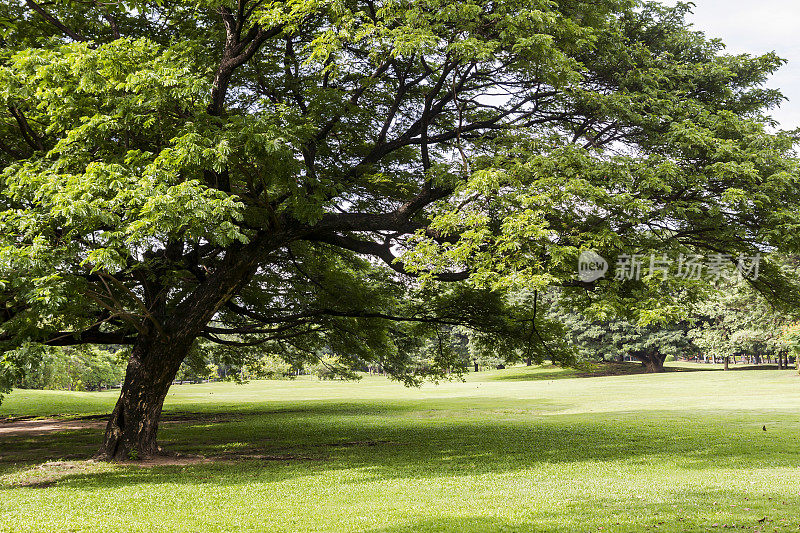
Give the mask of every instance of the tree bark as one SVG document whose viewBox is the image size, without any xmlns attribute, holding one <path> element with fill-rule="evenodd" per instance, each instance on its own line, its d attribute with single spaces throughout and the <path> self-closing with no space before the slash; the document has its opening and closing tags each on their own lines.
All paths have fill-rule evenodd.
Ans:
<svg viewBox="0 0 800 533">
<path fill-rule="evenodd" d="M 657 359 L 649 359 L 643 363 L 648 373 L 663 373 L 664 369 L 663 362 Z"/>
<path fill-rule="evenodd" d="M 186 357 L 194 341 L 221 307 L 251 279 L 261 258 L 270 250 L 290 240 L 284 233 L 255 239 L 245 246 L 231 247 L 216 272 L 210 276 L 190 295 L 168 314 L 160 313 L 158 327 L 153 323 L 147 323 L 145 330 L 136 340 L 128 364 L 121 394 L 108 422 L 103 443 L 97 457 L 107 459 L 142 460 L 161 452 L 156 440 L 159 421 L 164 400 L 182 362 Z"/>
<path fill-rule="evenodd" d="M 664 372 L 664 362 L 667 357 L 656 352 L 645 352 L 643 353 L 632 354 L 632 356 L 642 362 L 642 364 L 648 373 L 660 373 Z"/>
<path fill-rule="evenodd" d="M 128 363 L 121 394 L 107 424 L 103 443 L 98 454 L 100 458 L 111 460 L 140 460 L 149 458 L 162 452 L 156 441 L 158 426 L 164 400 L 182 362 L 188 353 L 193 339 L 176 340 L 162 337 L 150 339 L 141 339 L 134 347 Z"/>
<path fill-rule="evenodd" d="M 725 356 L 724 359 L 724 370 L 729 370 L 730 358 L 730 356 Z"/>
</svg>

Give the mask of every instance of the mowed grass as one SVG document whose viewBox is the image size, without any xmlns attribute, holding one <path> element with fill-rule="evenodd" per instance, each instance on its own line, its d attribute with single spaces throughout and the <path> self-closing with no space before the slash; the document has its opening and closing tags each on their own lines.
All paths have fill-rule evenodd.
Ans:
<svg viewBox="0 0 800 533">
<path fill-rule="evenodd" d="M 466 380 L 408 389 L 379 377 L 366 377 L 360 382 L 321 382 L 312 379 L 174 386 L 167 400 L 160 442 L 171 451 L 210 457 L 208 463 L 143 467 L 86 462 L 99 443 L 100 427 L 37 435 L 0 435 L 0 531 L 328 531 L 333 532 L 548 531 L 798 531 L 800 522 L 800 379 L 795 372 L 771 370 L 690 372 L 685 371 L 662 374 L 577 377 L 581 372 L 521 367 L 468 375 Z M 0 416 L 74 416 L 106 413 L 114 404 L 116 392 L 76 393 L 20 390 L 10 394 L 0 408 Z"/>
</svg>

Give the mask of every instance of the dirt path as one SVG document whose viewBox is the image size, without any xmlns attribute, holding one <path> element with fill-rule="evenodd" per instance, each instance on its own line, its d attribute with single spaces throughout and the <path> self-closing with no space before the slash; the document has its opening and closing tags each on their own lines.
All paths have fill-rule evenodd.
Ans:
<svg viewBox="0 0 800 533">
<path fill-rule="evenodd" d="M 68 420 L 46 419 L 31 419 L 29 420 L 18 420 L 7 422 L 0 422 L 0 437 L 11 436 L 39 436 L 61 431 L 85 429 L 101 429 L 105 427 L 105 420 Z"/>
</svg>

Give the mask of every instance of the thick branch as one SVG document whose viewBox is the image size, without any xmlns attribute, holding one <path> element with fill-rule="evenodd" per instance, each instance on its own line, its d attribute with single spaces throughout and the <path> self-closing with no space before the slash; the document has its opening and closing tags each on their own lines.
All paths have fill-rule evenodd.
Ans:
<svg viewBox="0 0 800 533">
<path fill-rule="evenodd" d="M 89 344 L 108 344 L 131 345 L 135 343 L 135 337 L 130 336 L 127 332 L 122 331 L 110 332 L 102 332 L 95 329 L 80 331 L 57 332 L 44 339 L 38 340 L 43 344 L 50 346 L 71 346 Z M 12 336 L 8 335 L 4 335 L 0 337 L 0 342 L 12 340 Z"/>
<path fill-rule="evenodd" d="M 15 119 L 19 127 L 25 141 L 35 150 L 44 151 L 44 145 L 41 138 L 30 126 L 22 110 L 13 106 L 9 106 L 9 111 Z"/>
<path fill-rule="evenodd" d="M 226 31 L 226 38 L 221 61 L 216 73 L 212 88 L 211 101 L 208 106 L 208 113 L 217 116 L 221 114 L 231 78 L 236 69 L 250 60 L 262 44 L 267 40 L 281 33 L 283 29 L 282 24 L 264 31 L 258 24 L 254 25 L 242 40 L 240 36 L 242 21 L 233 16 L 230 10 L 222 7 L 221 12 Z"/>
<path fill-rule="evenodd" d="M 32 9 L 41 15 L 46 20 L 65 34 L 76 41 L 87 41 L 88 39 L 82 35 L 70 29 L 57 18 L 48 12 L 38 4 L 32 0 L 26 0 L 26 4 Z"/>
<path fill-rule="evenodd" d="M 314 240 L 349 250 L 360 254 L 369 255 L 380 259 L 395 271 L 401 274 L 413 277 L 419 277 L 419 273 L 409 271 L 406 267 L 392 252 L 389 243 L 383 244 L 372 241 L 359 240 L 354 238 L 331 234 L 318 236 Z M 471 272 L 465 271 L 464 272 L 448 273 L 440 273 L 432 274 L 433 278 L 439 281 L 448 282 L 452 282 L 463 281 L 469 278 Z"/>
</svg>

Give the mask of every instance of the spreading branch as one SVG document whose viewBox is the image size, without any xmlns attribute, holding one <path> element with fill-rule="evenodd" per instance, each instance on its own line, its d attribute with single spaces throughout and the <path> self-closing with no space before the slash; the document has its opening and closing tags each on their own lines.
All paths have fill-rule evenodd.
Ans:
<svg viewBox="0 0 800 533">
<path fill-rule="evenodd" d="M 38 13 L 43 18 L 62 32 L 75 41 L 87 41 L 88 39 L 84 36 L 73 30 L 68 27 L 56 17 L 48 12 L 40 5 L 32 0 L 26 0 L 26 5 Z"/>
</svg>

